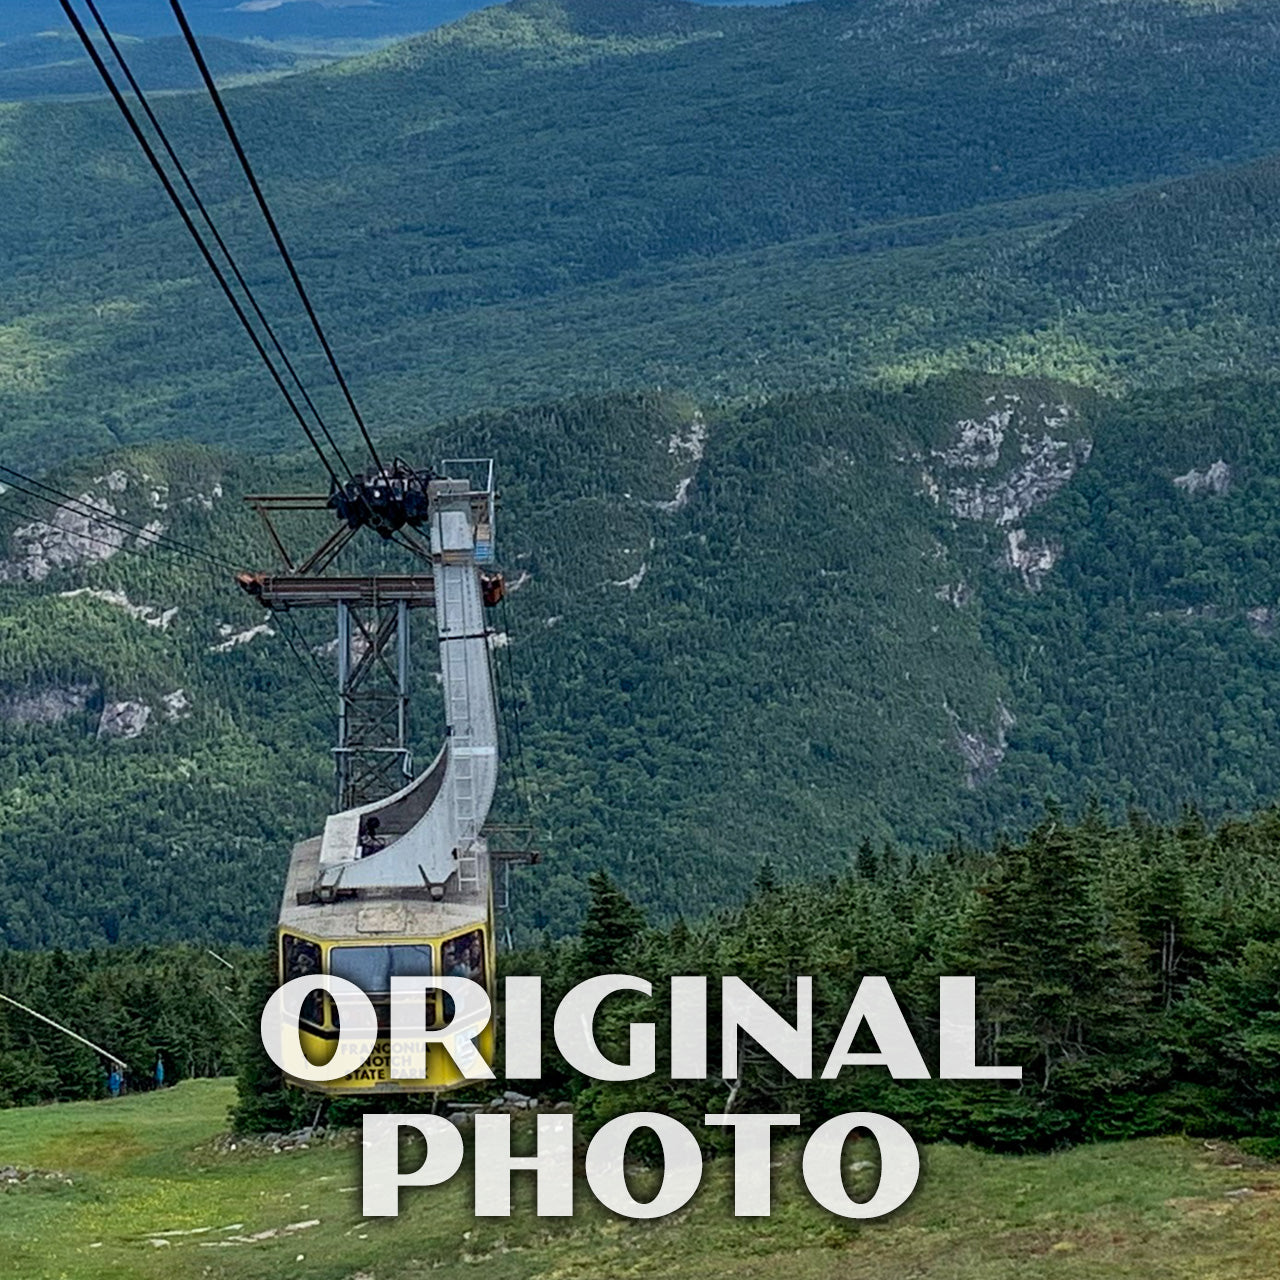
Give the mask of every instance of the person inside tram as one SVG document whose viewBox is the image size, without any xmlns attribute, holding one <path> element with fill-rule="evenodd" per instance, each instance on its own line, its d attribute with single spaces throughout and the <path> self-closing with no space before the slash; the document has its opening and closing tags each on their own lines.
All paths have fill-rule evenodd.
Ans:
<svg viewBox="0 0 1280 1280">
<path fill-rule="evenodd" d="M 377 852 L 386 847 L 386 840 L 378 834 L 380 826 L 380 818 L 375 814 L 370 814 L 361 819 L 358 838 L 361 857 Z"/>
<path fill-rule="evenodd" d="M 484 955 L 482 935 L 477 931 L 446 943 L 443 956 L 445 971 L 449 976 L 465 978 L 483 984 L 484 974 Z"/>
<path fill-rule="evenodd" d="M 481 934 L 477 932 L 472 935 L 468 950 L 469 976 L 473 981 L 483 983 L 484 977 L 484 966 L 483 943 Z"/>
</svg>

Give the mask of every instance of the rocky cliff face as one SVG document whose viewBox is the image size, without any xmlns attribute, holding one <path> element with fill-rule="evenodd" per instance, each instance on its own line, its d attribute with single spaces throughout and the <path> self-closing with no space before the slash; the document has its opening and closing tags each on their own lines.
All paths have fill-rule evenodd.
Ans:
<svg viewBox="0 0 1280 1280">
<path fill-rule="evenodd" d="M 84 711 L 98 691 L 92 684 L 51 685 L 43 689 L 14 692 L 0 696 L 0 720 L 19 725 L 53 725 Z"/>
<path fill-rule="evenodd" d="M 1008 731 L 1016 723 L 1015 716 L 998 700 L 990 729 L 985 734 L 963 728 L 958 715 L 950 706 L 944 706 L 952 722 L 956 744 L 966 768 L 966 787 L 974 789 L 995 774 L 1006 753 Z"/>
<path fill-rule="evenodd" d="M 100 718 L 97 734 L 98 738 L 131 739 L 141 736 L 150 718 L 152 710 L 147 704 L 135 701 L 108 702 L 104 707 Z"/>
<path fill-rule="evenodd" d="M 1026 515 L 1058 493 L 1090 458 L 1092 444 L 1075 426 L 1076 411 L 1066 403 L 1025 402 L 1015 393 L 987 397 L 985 417 L 958 421 L 953 428 L 954 440 L 948 447 L 911 455 L 921 467 L 922 492 L 961 519 L 989 523 L 1006 532 L 1003 564 L 1019 574 L 1027 589 L 1036 591 L 1061 554 L 1061 548 L 1046 542 L 1034 542 L 1019 525 Z"/>
<path fill-rule="evenodd" d="M 987 521 L 1008 529 L 1066 485 L 1091 454 L 1091 442 L 1072 429 L 1074 411 L 1068 404 L 1023 404 L 1018 394 L 987 397 L 988 414 L 984 419 L 963 420 L 954 424 L 955 442 L 947 448 L 914 457 L 923 463 L 922 476 L 925 491 L 962 519 Z"/>
<path fill-rule="evenodd" d="M 76 496 L 76 504 L 58 507 L 50 505 L 39 517 L 12 530 L 9 556 L 0 560 L 0 581 L 42 581 L 57 570 L 108 560 L 126 547 L 143 548 L 166 527 L 158 517 L 145 523 L 145 532 L 136 532 L 111 519 L 116 516 L 139 525 L 137 518 L 126 514 L 126 495 L 137 489 L 133 496 L 153 513 L 167 509 L 167 487 L 158 487 L 146 476 L 131 475 L 119 468 L 93 479 L 89 487 Z"/>
<path fill-rule="evenodd" d="M 1004 561 L 1007 567 L 1019 573 L 1025 587 L 1032 591 L 1038 591 L 1047 575 L 1057 562 L 1061 554 L 1061 546 L 1053 541 L 1031 541 L 1022 528 L 1008 530 Z"/>
<path fill-rule="evenodd" d="M 1229 491 L 1232 479 L 1231 467 L 1222 459 L 1218 459 L 1203 471 L 1192 468 L 1186 473 L 1173 479 L 1174 486 L 1192 495 L 1205 493 L 1221 496 Z"/>
</svg>

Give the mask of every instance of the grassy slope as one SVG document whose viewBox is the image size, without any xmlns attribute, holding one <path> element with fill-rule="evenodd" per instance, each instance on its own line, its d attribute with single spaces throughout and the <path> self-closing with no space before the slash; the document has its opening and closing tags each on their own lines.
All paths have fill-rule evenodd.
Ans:
<svg viewBox="0 0 1280 1280">
<path fill-rule="evenodd" d="M 1270 1275 L 1280 1243 L 1280 1174 L 1221 1146 L 1179 1139 L 1103 1144 L 1044 1157 L 998 1157 L 952 1147 L 927 1148 L 921 1185 L 909 1206 L 887 1222 L 858 1228 L 815 1209 L 799 1184 L 792 1148 L 779 1161 L 772 1218 L 734 1221 L 725 1163 L 714 1164 L 691 1208 L 656 1224 L 633 1224 L 603 1215 L 582 1186 L 572 1222 L 533 1218 L 524 1187 L 512 1220 L 475 1220 L 465 1173 L 442 1188 L 406 1193 L 400 1219 L 369 1223 L 359 1216 L 359 1146 L 325 1146 L 288 1154 L 215 1154 L 208 1141 L 224 1127 L 230 1082 L 197 1081 L 159 1095 L 0 1112 L 0 1160 L 67 1173 L 73 1185 L 49 1183 L 0 1192 L 0 1241 L 12 1280 L 146 1280 L 150 1277 L 256 1280 L 297 1275 L 312 1280 L 346 1280 L 359 1274 L 393 1280 L 485 1274 L 495 1280 L 644 1276 L 742 1280 L 787 1274 L 803 1280 L 910 1275 L 933 1280 L 1112 1280 L 1242 1280 Z M 320 1223 L 248 1244 L 216 1242 L 314 1220 Z M 1253 1196 L 1227 1195 L 1248 1186 Z"/>
</svg>

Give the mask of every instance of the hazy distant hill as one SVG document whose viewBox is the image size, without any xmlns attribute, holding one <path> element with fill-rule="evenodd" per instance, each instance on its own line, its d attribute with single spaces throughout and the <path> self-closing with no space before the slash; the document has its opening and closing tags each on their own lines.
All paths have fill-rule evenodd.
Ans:
<svg viewBox="0 0 1280 1280">
<path fill-rule="evenodd" d="M 35 35 L 0 45 L 0 101 L 105 94 L 102 82 L 72 32 Z M 146 40 L 127 40 L 121 45 L 135 74 L 148 90 L 194 89 L 201 85 L 199 74 L 180 35 Z M 205 36 L 201 45 L 212 72 L 220 83 L 281 73 L 298 67 L 300 55 L 284 50 Z"/>
<path fill-rule="evenodd" d="M 184 0 L 184 8 L 198 33 L 232 39 L 365 38 L 407 34 L 455 19 L 479 5 L 464 0 L 381 0 L 373 5 L 360 0 L 243 0 L 237 4 L 227 0 Z M 113 30 L 145 38 L 170 34 L 177 28 L 168 5 L 154 0 L 103 0 L 99 7 Z M 68 27 L 58 0 L 6 0 L 0 8 L 0 41 Z"/>
<path fill-rule="evenodd" d="M 485 0 L 358 0 L 226 0 L 185 0 L 184 8 L 198 33 L 234 39 L 307 40 L 354 40 L 407 35 L 455 20 L 486 5 Z M 168 6 L 153 0 L 106 0 L 101 6 L 113 29 L 137 36 L 157 36 L 171 33 L 175 27 Z M 6 0 L 0 8 L 0 42 L 66 25 L 58 0 Z M 787 0 L 700 0 L 711 5 L 783 3 Z"/>
<path fill-rule="evenodd" d="M 1228 324 L 1189 335 L 1175 297 L 1153 295 L 1150 315 L 1113 290 L 1084 297 L 1058 260 L 1041 261 L 1038 245 L 1089 206 L 1170 174 L 1204 171 L 1280 147 L 1280 34 L 1263 4 L 1213 10 L 1151 0 L 1136 6 L 1053 4 L 1031 12 L 953 0 L 925 8 L 830 3 L 743 9 L 603 0 L 521 0 L 352 63 L 233 94 L 232 107 L 353 378 L 375 403 L 374 420 L 409 421 L 576 389 L 659 384 L 727 395 L 872 379 L 891 383 L 939 369 L 977 366 L 1123 388 L 1172 373 L 1217 371 L 1233 338 Z M 0 173 L 0 437 L 26 457 L 138 441 L 160 434 L 226 441 L 293 438 L 263 376 L 108 103 L 33 107 L 0 115 L 8 163 Z M 185 96 L 163 102 L 165 117 L 268 300 L 290 319 L 297 314 L 205 103 Z M 1249 367 L 1264 367 L 1271 329 L 1250 336 Z"/>
</svg>

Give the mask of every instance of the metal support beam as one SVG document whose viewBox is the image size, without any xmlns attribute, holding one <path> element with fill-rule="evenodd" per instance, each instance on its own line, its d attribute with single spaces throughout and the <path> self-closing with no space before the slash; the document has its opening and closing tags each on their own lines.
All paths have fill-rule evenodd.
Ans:
<svg viewBox="0 0 1280 1280">
<path fill-rule="evenodd" d="M 434 608 L 434 578 L 431 574 L 381 575 L 370 577 L 303 577 L 294 575 L 245 574 L 238 575 L 241 587 L 271 610 L 321 606 L 327 608 L 340 600 L 357 606 L 404 601 L 411 607 Z"/>
<path fill-rule="evenodd" d="M 381 798 L 401 788 L 412 776 L 412 756 L 409 740 L 409 676 L 410 604 L 405 598 L 357 604 L 345 599 L 337 600 L 338 731 L 335 754 L 338 811 L 342 811 Z"/>
<path fill-rule="evenodd" d="M 360 527 L 371 522 L 342 515 L 343 494 L 248 495 L 244 502 L 261 518 L 284 572 L 237 574 L 240 587 L 271 611 L 319 607 L 336 609 L 337 727 L 334 751 L 338 813 L 388 797 L 413 778 L 410 739 L 410 610 L 424 607 L 440 613 L 436 581 L 452 582 L 454 613 L 463 607 L 463 571 L 492 561 L 496 494 L 492 459 L 457 459 L 443 463 L 447 477 L 395 470 L 369 480 L 362 510 L 356 495 L 354 513 L 366 517 L 399 488 L 404 501 L 393 538 L 420 565 L 420 573 L 343 576 L 327 574 Z M 428 543 L 423 511 L 411 512 L 408 497 L 429 498 L 437 539 L 443 509 L 469 533 L 464 542 Z M 450 705 L 450 753 L 459 755 L 453 771 L 459 776 L 479 767 L 463 749 L 471 715 L 461 717 L 456 696 Z M 463 656 L 484 639 L 482 620 L 449 637 Z M 488 586 L 467 579 L 477 609 L 490 601 Z M 492 779 L 483 794 L 467 791 L 469 807 L 481 800 L 487 814 Z M 316 518 L 322 514 L 343 517 L 336 528 Z"/>
</svg>

